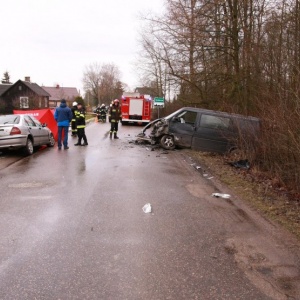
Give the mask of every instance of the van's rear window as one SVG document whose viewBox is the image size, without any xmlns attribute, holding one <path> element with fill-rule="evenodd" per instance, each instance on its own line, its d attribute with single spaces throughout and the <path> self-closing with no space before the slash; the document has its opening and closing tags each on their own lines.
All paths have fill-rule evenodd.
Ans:
<svg viewBox="0 0 300 300">
<path fill-rule="evenodd" d="M 230 124 L 230 118 L 216 116 L 212 115 L 202 114 L 200 124 L 201 127 L 209 128 L 214 129 L 218 129 L 225 130 L 229 128 Z"/>
</svg>

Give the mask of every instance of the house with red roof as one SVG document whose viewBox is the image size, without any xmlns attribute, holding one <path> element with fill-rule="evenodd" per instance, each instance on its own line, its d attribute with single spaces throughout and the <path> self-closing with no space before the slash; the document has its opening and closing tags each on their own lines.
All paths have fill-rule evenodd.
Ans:
<svg viewBox="0 0 300 300">
<path fill-rule="evenodd" d="M 60 103 L 61 99 L 65 99 L 67 102 L 68 106 L 72 106 L 72 102 L 75 101 L 76 97 L 79 97 L 80 95 L 78 91 L 75 87 L 62 87 L 58 85 L 54 86 L 56 87 L 50 87 L 42 86 L 42 87 L 46 92 L 50 94 L 49 102 L 49 106 L 50 108 L 54 108 L 60 105 Z"/>
</svg>

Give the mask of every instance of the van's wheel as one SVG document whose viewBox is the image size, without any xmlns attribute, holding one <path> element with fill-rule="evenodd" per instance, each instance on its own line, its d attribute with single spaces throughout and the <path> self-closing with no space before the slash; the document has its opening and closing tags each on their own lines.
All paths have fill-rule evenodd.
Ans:
<svg viewBox="0 0 300 300">
<path fill-rule="evenodd" d="M 160 140 L 160 144 L 163 148 L 167 150 L 171 150 L 175 149 L 175 146 L 174 137 L 170 135 L 165 135 L 163 136 L 162 136 Z"/>
<path fill-rule="evenodd" d="M 46 145 L 49 147 L 54 147 L 55 143 L 55 140 L 53 135 L 52 132 L 49 136 L 49 143 Z"/>
<path fill-rule="evenodd" d="M 27 138 L 26 147 L 25 145 L 24 151 L 25 155 L 32 155 L 34 151 L 33 143 L 31 139 L 29 138 Z"/>
</svg>

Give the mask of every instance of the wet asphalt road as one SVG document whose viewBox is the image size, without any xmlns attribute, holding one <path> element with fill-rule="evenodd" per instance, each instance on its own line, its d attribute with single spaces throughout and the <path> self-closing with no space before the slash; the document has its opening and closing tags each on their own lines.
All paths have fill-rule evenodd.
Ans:
<svg viewBox="0 0 300 300">
<path fill-rule="evenodd" d="M 195 169 L 184 151 L 174 151 L 166 153 L 158 149 L 129 143 L 141 128 L 133 126 L 120 126 L 120 140 L 110 140 L 106 135 L 109 125 L 92 123 L 86 128 L 89 147 L 75 147 L 70 136 L 70 150 L 45 149 L 5 167 L 5 158 L 0 160 L 0 186 L 1 190 L 0 213 L 0 299 L 215 299 L 287 299 L 286 294 L 295 295 L 296 278 L 299 274 L 295 247 L 285 252 L 285 245 L 275 244 L 280 251 L 272 255 L 277 264 L 283 263 L 289 272 L 289 288 L 285 293 L 272 283 L 272 256 L 268 257 L 268 244 L 261 250 L 260 243 L 266 237 L 264 220 L 253 221 L 246 209 L 238 207 L 233 202 L 210 196 L 214 192 L 219 192 L 217 183 L 204 177 Z M 153 210 L 151 214 L 145 214 L 141 208 L 147 203 L 151 203 Z M 271 240 L 269 247 L 273 247 L 277 240 Z"/>
</svg>

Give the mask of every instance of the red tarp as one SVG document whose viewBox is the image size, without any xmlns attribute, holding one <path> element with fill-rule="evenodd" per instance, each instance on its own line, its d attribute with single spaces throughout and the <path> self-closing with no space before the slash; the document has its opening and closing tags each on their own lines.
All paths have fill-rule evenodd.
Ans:
<svg viewBox="0 0 300 300">
<path fill-rule="evenodd" d="M 42 123 L 46 123 L 48 128 L 51 130 L 56 141 L 57 141 L 57 131 L 58 133 L 57 123 L 54 118 L 54 109 L 53 111 L 49 109 L 41 109 L 39 110 L 13 110 L 13 113 L 16 114 L 28 114 L 33 116 Z"/>
</svg>

